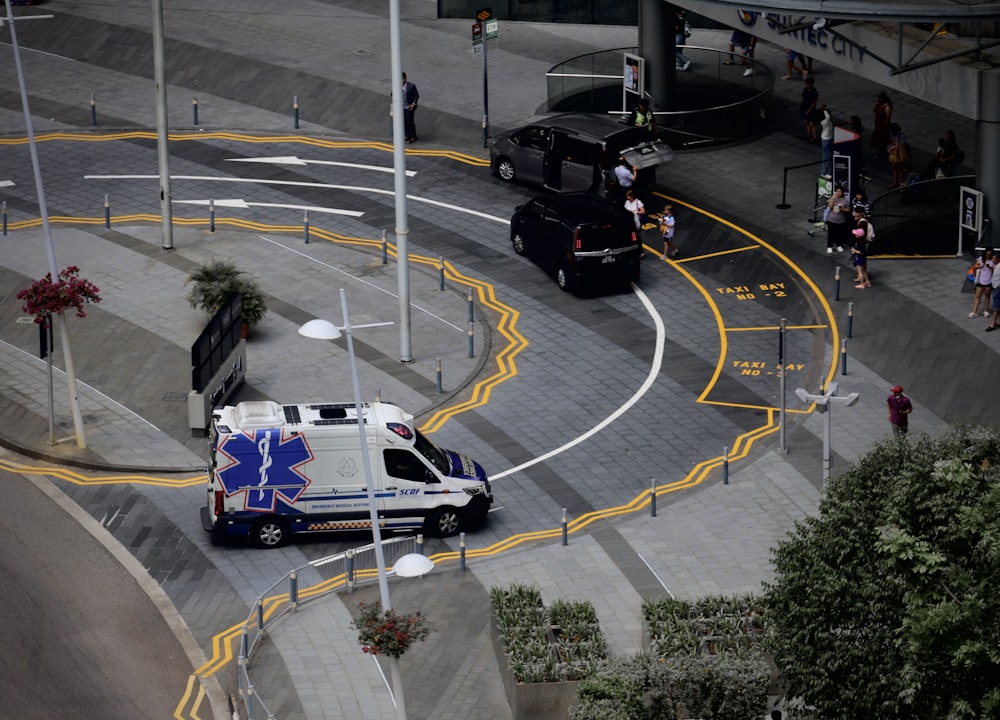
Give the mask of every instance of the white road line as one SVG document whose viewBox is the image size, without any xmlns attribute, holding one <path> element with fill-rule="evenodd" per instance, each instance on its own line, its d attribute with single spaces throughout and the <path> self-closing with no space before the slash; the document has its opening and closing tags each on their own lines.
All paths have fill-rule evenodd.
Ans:
<svg viewBox="0 0 1000 720">
<path fill-rule="evenodd" d="M 393 174 L 395 169 L 390 167 L 321 160 L 304 160 L 296 156 L 280 156 L 276 157 L 244 158 L 227 158 L 226 161 L 233 162 L 240 162 L 261 163 L 283 165 L 323 165 L 334 166 Z M 405 170 L 406 177 L 414 177 L 418 171 Z"/>
<path fill-rule="evenodd" d="M 200 176 L 172 175 L 171 180 L 209 181 L 239 183 L 250 183 L 268 185 L 278 185 L 334 189 L 371 194 L 394 195 L 395 191 L 368 187 L 296 181 L 208 176 Z M 428 204 L 503 224 L 509 226 L 509 219 L 501 218 L 465 207 L 408 194 L 408 200 Z M 159 180 L 159 175 L 85 175 L 83 179 L 92 180 L 140 179 Z"/>
<path fill-rule="evenodd" d="M 242 199 L 213 199 L 209 200 L 172 200 L 173 203 L 206 206 L 213 204 L 218 207 L 225 207 L 247 209 L 254 207 L 266 207 L 294 209 L 355 217 L 361 217 L 365 213 L 358 211 L 292 204 L 248 202 Z"/>
<path fill-rule="evenodd" d="M 387 295 L 398 300 L 398 295 L 375 285 L 368 281 L 364 280 L 359 277 L 327 263 L 298 250 L 287 246 L 275 240 L 261 234 L 260 238 L 266 241 L 318 264 L 330 270 L 332 270 L 372 289 Z M 411 306 L 459 332 L 465 333 L 468 330 L 457 326 L 423 307 L 415 304 L 411 302 Z"/>
<path fill-rule="evenodd" d="M 663 581 L 655 571 L 647 560 L 643 556 L 642 554 L 637 552 L 637 556 L 640 558 L 667 593 L 670 595 L 671 599 L 676 599 L 674 595 L 669 588 Z"/>
<path fill-rule="evenodd" d="M 0 187 L 11 187 L 16 186 L 14 182 L 10 180 L 3 180 L 5 181 L 0 181 Z"/>
<path fill-rule="evenodd" d="M 567 443 L 525 463 L 497 474 L 491 475 L 490 480 L 495 481 L 526 469 L 557 455 L 580 444 L 602 430 L 623 415 L 645 395 L 655 382 L 660 372 L 664 353 L 665 330 L 662 318 L 644 292 L 633 284 L 633 291 L 646 308 L 656 327 L 656 337 L 654 355 L 647 378 L 630 398 L 602 421 L 585 433 Z"/>
</svg>

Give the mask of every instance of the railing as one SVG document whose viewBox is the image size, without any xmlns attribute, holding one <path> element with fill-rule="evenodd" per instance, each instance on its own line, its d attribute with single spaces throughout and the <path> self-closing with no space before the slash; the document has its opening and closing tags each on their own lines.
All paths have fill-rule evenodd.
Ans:
<svg viewBox="0 0 1000 720">
<path fill-rule="evenodd" d="M 374 544 L 369 544 L 295 568 L 260 595 L 242 627 L 238 658 L 238 684 L 248 720 L 274 720 L 275 716 L 268 708 L 250 677 L 249 663 L 265 632 L 288 613 L 293 612 L 301 605 L 339 591 L 375 582 L 378 578 Z M 401 556 L 418 551 L 417 537 L 410 536 L 383 541 L 382 545 L 387 567 L 392 567 Z"/>
<path fill-rule="evenodd" d="M 871 200 L 871 217 L 876 230 L 876 241 L 872 248 L 874 254 L 921 255 L 955 255 L 958 251 L 960 186 L 976 186 L 975 175 L 960 175 L 905 184 Z M 976 240 L 970 236 L 965 243 L 970 251 Z"/>
<path fill-rule="evenodd" d="M 691 63 L 688 71 L 677 71 L 671 90 L 671 107 L 667 109 L 654 108 L 659 134 L 675 149 L 698 146 L 708 146 L 737 141 L 756 134 L 772 121 L 774 75 L 766 65 L 752 60 L 749 66 L 725 64 L 731 54 L 712 48 L 693 46 L 680 46 Z M 547 71 L 548 99 L 547 109 L 551 112 L 581 111 L 586 112 L 602 112 L 624 116 L 632 108 L 623 108 L 623 53 L 637 53 L 636 47 L 607 50 L 574 57 Z M 630 96 L 632 103 L 638 99 Z"/>
</svg>

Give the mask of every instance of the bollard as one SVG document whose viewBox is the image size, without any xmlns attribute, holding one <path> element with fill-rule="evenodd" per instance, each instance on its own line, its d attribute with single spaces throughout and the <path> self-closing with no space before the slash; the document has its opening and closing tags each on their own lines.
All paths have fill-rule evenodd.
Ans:
<svg viewBox="0 0 1000 720">
<path fill-rule="evenodd" d="M 418 554 L 424 555 L 424 537 L 422 533 L 416 535 L 416 549 Z"/>
<path fill-rule="evenodd" d="M 443 393 L 442 372 L 442 359 L 437 357 L 436 362 L 436 381 L 437 393 Z"/>
<path fill-rule="evenodd" d="M 355 583 L 354 580 L 354 561 L 355 551 L 352 549 L 348 549 L 345 554 L 346 563 L 345 566 L 345 572 L 346 584 L 349 592 L 353 592 Z"/>
<path fill-rule="evenodd" d="M 847 337 L 852 339 L 853 325 L 853 313 L 854 303 L 849 301 L 848 310 Z"/>
<path fill-rule="evenodd" d="M 474 320 L 474 292 L 471 287 L 468 292 L 468 322 L 473 324 Z"/>
<path fill-rule="evenodd" d="M 837 265 L 835 272 L 835 295 L 834 300 L 839 302 L 840 298 L 840 280 L 841 268 Z"/>
<path fill-rule="evenodd" d="M 293 100 L 294 118 L 294 128 L 299 130 L 299 107 L 298 96 L 294 96 Z"/>
<path fill-rule="evenodd" d="M 376 388 L 375 393 L 375 402 L 381 402 L 380 388 Z"/>
<path fill-rule="evenodd" d="M 562 545 L 567 547 L 568 543 L 568 516 L 566 508 L 562 508 Z"/>
<path fill-rule="evenodd" d="M 445 288 L 445 275 L 444 260 L 442 255 L 439 259 L 439 291 L 443 291 Z"/>
<path fill-rule="evenodd" d="M 193 113 L 193 123 L 196 127 L 199 123 L 198 112 L 198 101 L 196 97 L 193 97 L 192 103 Z"/>
<path fill-rule="evenodd" d="M 96 107 L 96 96 L 92 92 L 90 100 L 90 106 L 91 126 L 97 126 Z"/>
<path fill-rule="evenodd" d="M 656 503 L 657 499 L 656 492 L 656 483 L 655 479 L 651 479 L 650 496 L 650 517 L 656 517 Z"/>
<path fill-rule="evenodd" d="M 263 605 L 259 600 L 256 604 L 257 628 L 259 632 L 263 632 L 265 625 L 265 621 L 264 614 Z"/>
<path fill-rule="evenodd" d="M 215 212 L 214 199 L 209 199 L 209 228 L 210 232 L 215 232 Z"/>
<path fill-rule="evenodd" d="M 384 265 L 388 263 L 388 250 L 387 235 L 385 230 L 383 230 L 382 233 L 381 250 L 382 248 L 382 264 Z"/>
<path fill-rule="evenodd" d="M 298 590 L 297 575 L 297 571 L 293 570 L 289 573 L 289 602 L 290 608 L 294 611 L 297 607 Z"/>
<path fill-rule="evenodd" d="M 110 213 L 110 204 L 109 195 L 105 193 L 104 200 L 104 208 L 105 226 L 108 230 L 111 228 Z"/>
<path fill-rule="evenodd" d="M 847 340 L 842 338 L 841 347 L 841 375 L 847 375 Z"/>
<path fill-rule="evenodd" d="M 474 323 L 470 322 L 468 330 L 468 358 L 474 358 Z"/>
<path fill-rule="evenodd" d="M 304 231 L 304 240 L 305 244 L 310 244 L 309 223 L 309 215 L 307 209 L 304 213 L 303 221 Z"/>
<path fill-rule="evenodd" d="M 724 446 L 723 459 L 723 485 L 729 485 L 729 461 L 728 446 Z"/>
<path fill-rule="evenodd" d="M 8 222 L 7 201 L 2 201 L 2 208 L 0 208 L 0 213 L 2 213 L 2 235 L 5 236 L 8 234 Z"/>
<path fill-rule="evenodd" d="M 460 570 L 465 571 L 467 566 L 466 565 L 466 547 L 465 532 L 461 532 L 459 537 L 460 559 Z"/>
<path fill-rule="evenodd" d="M 245 624 L 242 628 L 240 647 L 240 659 L 246 659 L 249 653 L 248 630 L 247 626 Z"/>
</svg>

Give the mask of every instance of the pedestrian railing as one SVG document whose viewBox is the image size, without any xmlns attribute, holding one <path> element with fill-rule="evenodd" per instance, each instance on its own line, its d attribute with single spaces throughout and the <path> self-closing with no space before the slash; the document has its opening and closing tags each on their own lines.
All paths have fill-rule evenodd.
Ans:
<svg viewBox="0 0 1000 720">
<path fill-rule="evenodd" d="M 266 632 L 288 613 L 293 612 L 301 605 L 337 592 L 378 581 L 378 571 L 375 556 L 375 544 L 370 544 L 314 561 L 294 569 L 259 595 L 241 630 L 237 669 L 239 693 L 249 720 L 274 720 L 276 716 L 268 709 L 267 703 L 250 677 L 250 663 Z M 390 539 L 382 543 L 386 566 L 391 568 L 401 556 L 418 551 L 419 545 L 415 536 Z"/>
</svg>

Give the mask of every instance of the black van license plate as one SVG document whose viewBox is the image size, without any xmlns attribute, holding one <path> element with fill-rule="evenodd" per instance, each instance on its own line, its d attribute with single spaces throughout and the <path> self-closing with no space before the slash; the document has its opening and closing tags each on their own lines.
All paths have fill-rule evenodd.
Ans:
<svg viewBox="0 0 1000 720">
<path fill-rule="evenodd" d="M 611 255 L 613 256 L 607 256 L 603 258 L 602 259 L 602 264 L 611 263 L 615 263 L 617 259 L 616 256 Z"/>
</svg>

